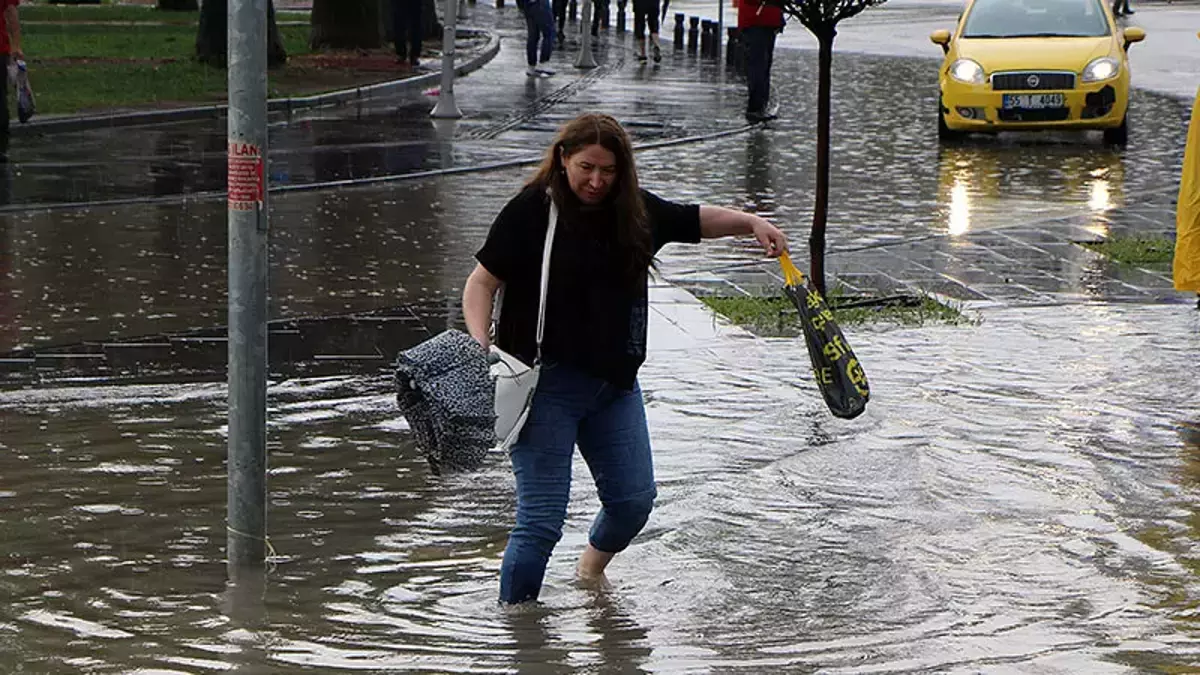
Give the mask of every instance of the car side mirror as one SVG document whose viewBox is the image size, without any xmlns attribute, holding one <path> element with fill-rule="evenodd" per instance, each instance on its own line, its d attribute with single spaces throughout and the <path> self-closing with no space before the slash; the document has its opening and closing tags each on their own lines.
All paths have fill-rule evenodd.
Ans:
<svg viewBox="0 0 1200 675">
<path fill-rule="evenodd" d="M 1123 45 L 1126 50 L 1134 43 L 1140 42 L 1144 40 L 1146 36 L 1144 29 L 1137 27 L 1129 27 L 1124 29 L 1123 33 L 1124 45 Z"/>
<path fill-rule="evenodd" d="M 930 39 L 933 43 L 941 46 L 944 53 L 948 53 L 951 36 L 950 30 L 940 29 L 932 32 L 930 36 Z"/>
</svg>

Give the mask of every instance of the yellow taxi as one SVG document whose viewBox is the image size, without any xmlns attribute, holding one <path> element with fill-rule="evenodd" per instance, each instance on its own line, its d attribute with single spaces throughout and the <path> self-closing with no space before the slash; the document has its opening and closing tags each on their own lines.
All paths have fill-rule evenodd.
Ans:
<svg viewBox="0 0 1200 675">
<path fill-rule="evenodd" d="M 939 76 L 939 139 L 953 140 L 968 132 L 1061 129 L 1103 129 L 1106 143 L 1124 145 L 1128 137 L 1127 112 L 1130 88 L 1128 47 L 1145 38 L 1145 31 L 1136 27 L 1119 27 L 1106 0 L 969 0 L 954 31 L 937 30 L 929 38 L 944 49 L 945 57 Z"/>
</svg>

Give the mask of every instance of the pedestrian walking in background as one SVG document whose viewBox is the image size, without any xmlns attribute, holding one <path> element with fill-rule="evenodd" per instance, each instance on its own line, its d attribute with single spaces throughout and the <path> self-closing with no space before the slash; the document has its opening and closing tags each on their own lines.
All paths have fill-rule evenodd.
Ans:
<svg viewBox="0 0 1200 675">
<path fill-rule="evenodd" d="M 597 36 L 601 26 L 607 27 L 609 23 L 609 16 L 611 4 L 611 0 L 594 0 L 593 5 L 593 11 L 591 25 L 591 32 L 593 36 Z"/>
<path fill-rule="evenodd" d="M 412 68 L 416 68 L 419 64 L 422 46 L 422 0 L 392 0 L 392 15 L 393 37 L 397 61 L 401 63 L 407 62 Z"/>
<path fill-rule="evenodd" d="M 552 5 L 553 15 L 557 30 L 557 35 L 561 36 L 565 34 L 565 25 L 567 14 L 569 0 L 552 0 Z"/>
<path fill-rule="evenodd" d="M 550 59 L 553 51 L 556 37 L 553 13 L 550 0 L 525 0 L 518 5 L 525 15 L 527 30 L 526 50 L 527 64 L 526 74 L 532 77 L 553 75 L 555 71 L 546 65 Z"/>
<path fill-rule="evenodd" d="M 658 0 L 633 0 L 635 54 L 638 61 L 647 61 L 647 49 L 645 33 L 648 29 L 651 53 L 655 62 L 661 62 L 661 50 L 659 44 L 659 18 L 660 4 Z"/>
<path fill-rule="evenodd" d="M 23 61 L 24 57 L 21 42 L 21 30 L 18 12 L 19 0 L 0 0 L 0 50 L 0 73 L 5 73 L 7 77 L 9 63 L 13 61 Z M 6 83 L 2 97 L 2 112 L 0 112 L 0 163 L 7 163 L 10 138 L 8 95 L 12 83 Z"/>
<path fill-rule="evenodd" d="M 1127 15 L 1131 15 L 1135 13 L 1129 6 L 1129 0 L 1114 0 L 1112 7 L 1112 11 L 1115 16 Z"/>
<path fill-rule="evenodd" d="M 759 122 L 775 118 L 774 113 L 769 109 L 772 66 L 776 35 L 784 29 L 783 11 L 777 6 L 763 3 L 758 0 L 740 0 L 738 7 L 738 25 L 745 51 L 745 66 L 748 89 L 746 116 L 750 122 Z"/>
<path fill-rule="evenodd" d="M 490 348 L 494 297 L 503 284 L 503 301 L 494 336 L 497 347 L 531 365 L 541 353 L 541 370 L 528 418 L 510 452 L 517 492 L 516 522 L 506 547 L 500 573 L 500 599 L 504 604 L 537 600 L 550 554 L 561 537 L 570 494 L 572 459 L 576 445 L 590 468 L 602 506 L 595 519 L 576 571 L 581 580 L 603 582 L 605 569 L 615 554 L 624 550 L 645 525 L 657 495 L 645 411 L 636 375 L 646 356 L 648 308 L 648 271 L 659 248 L 670 242 L 696 243 L 708 238 L 753 234 L 769 256 L 777 257 L 787 250 L 786 236 L 760 216 L 720 207 L 673 203 L 639 187 L 631 141 L 619 122 L 607 115 L 584 114 L 563 126 L 536 172 L 495 219 L 464 288 L 463 309 L 467 330 L 486 349 Z M 546 286 L 543 341 L 538 344 L 543 249 L 546 243 L 552 202 L 558 209 Z"/>
</svg>

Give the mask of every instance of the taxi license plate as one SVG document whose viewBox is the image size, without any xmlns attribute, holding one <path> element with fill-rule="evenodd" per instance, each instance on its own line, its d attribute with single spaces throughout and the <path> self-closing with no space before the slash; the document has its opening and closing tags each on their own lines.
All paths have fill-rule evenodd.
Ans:
<svg viewBox="0 0 1200 675">
<path fill-rule="evenodd" d="M 1063 94 L 1004 94 L 1002 102 L 1003 109 L 1035 109 L 1058 108 L 1065 107 L 1065 98 Z"/>
</svg>

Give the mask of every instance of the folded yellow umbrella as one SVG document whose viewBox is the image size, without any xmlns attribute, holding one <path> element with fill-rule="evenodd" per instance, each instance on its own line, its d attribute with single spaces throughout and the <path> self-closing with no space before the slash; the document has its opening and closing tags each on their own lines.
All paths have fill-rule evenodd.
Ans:
<svg viewBox="0 0 1200 675">
<path fill-rule="evenodd" d="M 819 293 L 806 287 L 804 275 L 795 266 L 786 252 L 779 258 L 785 281 L 783 292 L 796 306 L 812 366 L 813 375 L 827 405 L 833 415 L 847 420 L 856 417 L 864 411 L 870 395 L 867 379 L 860 362 L 846 341 L 831 312 Z"/>
</svg>

